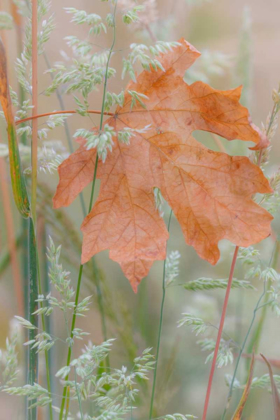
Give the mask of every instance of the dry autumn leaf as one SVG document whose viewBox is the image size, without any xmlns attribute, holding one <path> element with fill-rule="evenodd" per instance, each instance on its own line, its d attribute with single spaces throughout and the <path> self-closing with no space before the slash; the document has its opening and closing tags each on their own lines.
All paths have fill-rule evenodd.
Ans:
<svg viewBox="0 0 280 420">
<path fill-rule="evenodd" d="M 126 89 L 123 107 L 118 107 L 114 116 L 106 121 L 117 133 L 127 127 L 140 130 L 149 125 L 149 130 L 135 134 L 129 145 L 119 142 L 115 137 L 113 149 L 104 163 L 99 163 L 97 176 L 101 181 L 99 196 L 92 210 L 81 225 L 84 236 L 83 244 L 82 263 L 86 262 L 95 254 L 106 249 L 110 249 L 110 258 L 120 263 L 134 290 L 156 260 L 164 260 L 166 253 L 167 229 L 155 206 L 153 188 L 158 187 L 171 207 L 182 228 L 187 243 L 195 248 L 199 256 L 213 264 L 219 260 L 218 242 L 225 238 L 237 245 L 246 247 L 260 241 L 269 235 L 272 216 L 252 200 L 253 193 L 271 193 L 268 182 L 259 168 L 250 162 L 248 158 L 211 151 L 194 139 L 191 134 L 196 130 L 213 132 L 229 140 L 237 139 L 254 142 L 257 148 L 262 142 L 259 133 L 250 122 L 248 110 L 239 103 L 241 88 L 228 91 L 215 90 L 200 81 L 188 86 L 183 79 L 185 72 L 201 54 L 185 40 L 180 40 L 181 45 L 158 59 L 166 71 L 159 70 L 143 71 L 139 76 L 136 83 L 131 82 Z M 82 146 L 59 166 L 60 180 L 54 200 L 54 207 L 68 206 L 93 178 L 96 153 L 96 149 L 88 150 Z M 132 97 L 129 91 L 136 91 L 147 96 L 144 109 L 138 102 L 131 108 Z"/>
</svg>

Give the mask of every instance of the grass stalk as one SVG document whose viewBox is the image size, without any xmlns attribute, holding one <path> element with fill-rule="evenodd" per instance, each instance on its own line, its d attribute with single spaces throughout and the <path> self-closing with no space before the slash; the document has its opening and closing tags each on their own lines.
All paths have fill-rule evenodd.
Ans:
<svg viewBox="0 0 280 420">
<path fill-rule="evenodd" d="M 209 377 L 207 389 L 204 405 L 202 420 L 206 420 L 210 397 L 212 385 L 216 364 L 220 343 L 222 335 L 223 329 L 229 298 L 233 277 L 235 266 L 236 264 L 239 247 L 236 245 L 232 261 L 231 266 L 226 292 L 223 305 L 222 313 L 220 321 L 218 333 L 212 363 Z"/>
<path fill-rule="evenodd" d="M 153 382 L 151 398 L 149 416 L 149 420 L 151 420 L 153 415 L 154 398 L 155 394 L 156 385 L 157 373 L 158 364 L 160 348 L 162 329 L 163 319 L 164 307 L 166 291 L 165 283 L 166 271 L 166 258 L 164 261 L 163 267 L 162 288 L 162 298 L 161 303 L 160 316 L 158 332 L 158 336 L 156 352 L 155 365 L 153 378 Z M 172 209 L 171 209 L 168 222 L 168 232 L 170 231 L 170 227 L 172 216 Z"/>
<path fill-rule="evenodd" d="M 251 332 L 253 325 L 254 324 L 257 312 L 260 308 L 260 303 L 265 295 L 266 293 L 266 283 L 264 283 L 264 288 L 262 293 L 259 299 L 258 300 L 253 312 L 253 316 L 251 322 L 240 350 L 237 359 L 235 367 L 233 376 L 231 382 L 228 396 L 227 400 L 227 404 L 224 411 L 222 416 L 222 420 L 224 420 L 227 410 L 229 407 L 230 402 L 233 390 L 233 387 L 237 372 L 240 360 L 242 355 L 249 336 Z"/>
<path fill-rule="evenodd" d="M 107 330 L 105 314 L 104 306 L 104 302 L 102 290 L 100 286 L 100 282 L 97 267 L 94 258 L 92 258 L 92 266 L 94 274 L 95 283 L 97 296 L 97 301 L 99 310 L 101 317 L 101 323 L 104 342 L 107 340 Z M 73 144 L 68 122 L 66 119 L 64 126 L 68 146 L 70 153 L 74 152 Z M 56 91 L 56 95 L 61 109 L 65 113 L 65 106 L 62 94 L 60 92 L 59 87 Z M 82 210 L 83 217 L 85 218 L 87 214 L 83 193 L 82 191 L 79 195 L 80 202 Z M 47 55 L 45 51 L 43 54 L 46 64 L 48 69 L 52 68 Z M 109 356 L 109 353 L 106 359 L 108 368 L 110 365 Z M 54 77 L 52 73 L 49 73 L 53 81 Z"/>
<path fill-rule="evenodd" d="M 51 285 L 49 279 L 49 262 L 47 256 L 47 229 L 46 224 L 44 219 L 41 227 L 42 229 L 41 242 L 40 246 L 41 250 L 41 255 L 43 268 L 42 279 L 43 279 L 42 284 L 42 292 L 46 297 L 51 291 Z M 49 392 L 52 390 L 53 393 L 55 384 L 54 382 L 55 374 L 53 352 L 54 348 L 52 347 L 47 354 L 47 360 L 49 367 L 47 371 L 47 384 L 49 387 Z M 45 330 L 48 334 L 53 335 L 53 324 L 50 317 L 44 317 L 45 325 Z"/>
<path fill-rule="evenodd" d="M 29 299 L 28 311 L 29 315 L 28 319 L 34 326 L 38 327 L 38 317 L 33 313 L 38 309 L 38 305 L 36 301 L 38 297 L 37 267 L 37 255 L 36 248 L 35 231 L 33 221 L 30 217 L 29 219 L 29 242 L 28 246 L 29 256 L 29 287 L 28 291 Z M 32 349 L 32 347 L 28 345 L 28 384 L 32 385 L 38 381 L 38 355 L 36 351 L 36 348 Z M 29 420 L 37 420 L 37 406 L 30 409 L 27 406 L 27 414 L 26 418 Z M 35 329 L 29 329 L 28 340 L 34 340 L 37 333 Z M 36 401 L 30 401 L 30 405 Z"/>
<path fill-rule="evenodd" d="M 236 363 L 233 375 L 231 382 L 227 400 L 227 404 L 225 408 L 223 413 L 222 420 L 224 420 L 227 411 L 229 407 L 230 402 L 232 395 L 234 383 L 239 365 L 240 360 L 242 356 L 247 342 L 253 327 L 256 317 L 258 310 L 262 309 L 261 316 L 255 333 L 250 343 L 249 348 L 250 349 L 249 354 L 252 352 L 257 353 L 262 331 L 268 305 L 269 304 L 267 290 L 269 287 L 269 283 L 264 282 L 264 286 L 263 291 L 257 302 L 253 312 L 253 316 L 245 337 L 239 352 Z M 279 244 L 280 243 L 276 242 L 275 247 L 274 257 L 272 267 L 276 265 L 277 261 L 277 257 L 279 250 Z M 264 297 L 264 301 L 261 305 L 261 303 Z"/>
<path fill-rule="evenodd" d="M 35 293 L 30 294 L 30 301 L 32 295 L 32 300 L 38 298 L 38 294 L 42 295 L 42 286 L 40 276 L 40 270 L 36 237 L 36 223 L 37 217 L 36 213 L 37 201 L 37 158 L 38 136 L 38 121 L 35 117 L 32 124 L 31 164 L 32 162 L 31 187 L 31 208 L 32 222 L 29 224 L 33 226 L 29 231 L 30 239 L 30 246 L 29 250 L 30 254 L 30 270 L 36 276 L 36 290 L 37 294 L 35 298 Z M 38 47 L 37 43 L 38 25 L 38 4 L 37 0 L 33 0 L 32 3 L 32 106 L 33 104 L 32 113 L 33 117 L 38 114 Z M 47 389 L 51 397 L 51 392 L 50 369 L 49 364 L 48 351 L 45 349 L 45 365 L 46 369 Z M 41 320 L 43 331 L 46 331 L 45 316 L 42 313 Z M 29 353 L 30 363 L 32 362 L 37 364 L 39 362 L 34 360 L 32 348 Z M 49 416 L 50 420 L 53 420 L 52 403 L 49 403 Z M 31 310 L 35 302 L 30 302 L 29 313 L 33 318 Z M 36 264 L 36 269 L 34 268 L 34 264 Z M 31 277 L 29 281 L 31 282 Z"/>
<path fill-rule="evenodd" d="M 263 305 L 260 318 L 255 331 L 251 340 L 248 346 L 247 353 L 251 354 L 254 348 L 254 353 L 258 353 L 259 346 L 262 333 L 265 320 L 268 306 L 267 305 L 269 297 L 269 296 L 270 295 L 266 294 Z M 277 239 L 275 246 L 275 251 L 273 260 L 272 264 L 272 268 L 276 269 L 280 248 L 280 244 Z M 270 285 L 271 284 L 268 284 L 268 289 Z"/>
<path fill-rule="evenodd" d="M 114 47 L 116 39 L 116 28 L 115 19 L 117 4 L 117 0 L 115 3 L 113 17 L 114 17 L 113 36 L 113 40 L 108 56 L 105 73 L 105 78 L 103 92 L 102 106 L 100 116 L 100 124 L 99 129 L 102 130 L 104 114 L 105 105 L 106 89 L 107 91 L 108 73 L 109 65 L 111 57 Z M 97 153 L 95 164 L 94 174 L 91 191 L 90 201 L 88 210 L 88 214 L 91 211 L 93 203 L 95 187 L 97 175 L 98 162 L 99 158 Z M 64 385 L 62 400 L 60 410 L 59 420 L 63 419 L 64 412 L 65 411 L 65 417 L 67 418 L 69 408 L 69 404 L 66 404 L 66 409 L 64 411 L 67 396 L 67 392 L 68 388 Z M 83 271 L 83 265 L 80 265 L 77 286 L 75 300 L 75 308 L 77 307 L 79 300 L 80 291 Z M 73 331 L 75 327 L 76 321 L 76 311 L 74 310 L 71 327 L 71 338 L 73 338 Z M 66 367 L 70 365 L 72 354 L 72 346 L 70 346 L 68 350 Z M 69 375 L 68 374 L 64 381 L 68 381 Z"/>
<path fill-rule="evenodd" d="M 26 218 L 21 218 L 21 233 L 22 241 L 20 245 L 22 245 L 21 250 L 21 273 L 23 293 L 24 308 L 24 312 L 23 314 L 24 318 L 28 319 L 28 310 L 29 292 L 28 294 L 29 283 L 28 252 L 28 242 L 29 222 Z M 12 15 L 14 20 L 16 32 L 17 52 L 17 56 L 21 55 L 23 47 L 22 26 L 22 17 L 18 10 L 18 6 L 12 1 L 10 5 Z M 22 85 L 18 82 L 19 100 L 21 107 L 25 99 L 26 95 Z M 25 354 L 25 367 L 24 371 L 25 383 L 27 383 L 28 377 L 28 349 L 25 349 L 24 356 Z M 27 143 L 27 136 L 25 132 L 21 137 L 21 143 L 26 146 Z M 28 335 L 26 331 L 26 340 Z"/>
</svg>

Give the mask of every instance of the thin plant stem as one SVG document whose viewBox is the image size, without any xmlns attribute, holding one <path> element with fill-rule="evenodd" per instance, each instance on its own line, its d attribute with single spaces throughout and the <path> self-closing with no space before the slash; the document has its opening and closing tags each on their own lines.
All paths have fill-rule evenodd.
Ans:
<svg viewBox="0 0 280 420">
<path fill-rule="evenodd" d="M 55 115 L 64 114 L 77 114 L 77 111 L 75 110 L 63 110 L 59 111 L 54 111 L 41 114 L 33 113 L 33 115 L 29 117 L 27 117 L 23 119 L 18 120 L 14 123 L 17 125 L 28 121 L 35 120 L 35 121 L 39 118 Z M 90 114 L 102 115 L 102 111 L 94 110 L 87 110 L 87 113 Z M 103 112 L 103 116 L 105 115 L 110 116 L 114 116 L 115 114 L 111 112 Z"/>
<path fill-rule="evenodd" d="M 101 320 L 102 330 L 104 341 L 107 341 L 107 330 L 105 314 L 103 297 L 102 290 L 100 284 L 98 272 L 96 264 L 94 258 L 92 258 L 92 266 L 93 270 L 97 296 L 97 300 L 99 311 L 101 316 Z M 74 151 L 73 144 L 68 122 L 67 119 L 64 124 L 64 127 L 69 150 L 72 154 Z M 56 94 L 61 110 L 65 112 L 65 105 L 62 94 L 60 92 L 59 88 L 56 90 Z M 83 192 L 80 192 L 79 196 L 83 217 L 86 217 L 87 213 Z M 45 50 L 43 54 L 46 64 L 47 68 L 50 69 L 51 67 L 48 57 Z M 110 365 L 109 353 L 106 359 L 107 365 L 108 368 Z M 54 77 L 52 73 L 49 73 L 53 81 Z"/>
<path fill-rule="evenodd" d="M 83 269 L 83 265 L 80 265 L 78 279 L 76 292 L 75 301 L 75 309 L 77 306 L 79 301 L 79 297 L 81 284 Z M 62 403 L 61 402 L 60 415 L 60 420 L 64 419 L 63 418 L 63 415 L 66 397 L 67 391 L 69 389 L 65 386 L 63 390 Z M 72 340 L 73 338 L 73 331 L 75 327 L 76 319 L 76 312 L 74 309 L 71 326 L 71 332 L 70 336 Z M 70 346 L 68 350 L 66 367 L 67 366 L 69 366 L 71 361 L 72 353 L 72 346 Z M 69 377 L 69 375 L 68 374 L 64 381 L 67 381 Z"/>
<path fill-rule="evenodd" d="M 36 236 L 36 223 L 37 217 L 36 213 L 37 201 L 37 158 L 38 136 L 38 119 L 33 117 L 32 132 L 31 160 L 32 164 L 31 185 L 31 208 L 32 222 L 30 222 L 31 229 L 30 230 L 30 251 L 32 254 L 32 260 L 30 255 L 30 270 L 32 270 L 34 277 L 36 274 L 36 288 L 40 295 L 42 294 L 42 287 L 41 283 Z M 38 44 L 37 40 L 38 36 L 38 5 L 37 0 L 33 0 L 32 3 L 32 106 L 33 104 L 32 115 L 34 117 L 38 114 Z M 49 365 L 48 351 L 45 349 L 45 358 L 47 387 L 50 397 L 51 393 L 50 368 Z M 46 331 L 45 318 L 43 313 L 41 319 L 43 331 Z M 51 401 L 49 404 L 49 414 L 50 420 L 53 420 L 52 407 Z M 30 311 L 32 307 L 35 303 L 30 302 Z M 33 267 L 36 260 L 36 269 Z M 32 297 L 34 301 L 35 292 Z M 38 299 L 38 292 L 37 295 L 35 299 Z M 32 349 L 30 353 L 32 357 Z M 30 296 L 30 300 L 31 302 L 31 294 Z M 34 313 L 34 310 L 30 315 Z"/>
<path fill-rule="evenodd" d="M 156 352 L 155 365 L 153 378 L 153 382 L 151 398 L 150 406 L 149 419 L 150 420 L 152 419 L 153 412 L 154 400 L 156 385 L 157 372 L 159 356 L 162 329 L 163 319 L 164 305 L 165 301 L 166 289 L 165 285 L 166 269 L 166 258 L 164 261 L 163 267 L 162 288 L 162 296 L 160 314 L 157 345 Z M 170 227 L 172 216 L 172 209 L 171 209 L 168 222 L 168 232 L 170 231 Z"/>
<path fill-rule="evenodd" d="M 28 246 L 29 250 L 29 302 L 28 311 L 29 315 L 28 318 L 31 323 L 36 327 L 38 327 L 38 317 L 34 313 L 38 308 L 37 300 L 38 296 L 37 268 L 37 255 L 35 243 L 35 232 L 33 220 L 29 217 L 29 242 Z M 35 348 L 31 348 L 31 346 L 28 346 L 28 384 L 31 385 L 38 382 L 38 355 Z M 27 409 L 26 418 L 29 420 L 37 420 L 37 406 L 29 409 L 27 404 Z M 34 328 L 33 329 L 28 330 L 28 340 L 35 340 L 36 333 Z M 30 405 L 37 401 L 31 400 Z"/>
<path fill-rule="evenodd" d="M 84 419 L 82 408 L 81 396 L 78 388 L 77 381 L 77 373 L 75 368 L 75 385 L 77 397 L 79 405 L 80 415 L 81 420 L 85 420 Z"/>
<path fill-rule="evenodd" d="M 114 47 L 116 39 L 116 30 L 115 17 L 117 5 L 117 1 L 116 1 L 113 15 L 114 19 L 113 34 L 113 39 L 111 47 L 108 56 L 105 73 L 105 78 L 103 91 L 103 95 L 102 106 L 100 114 L 101 115 L 100 122 L 100 130 L 102 130 L 104 113 L 106 92 L 107 86 L 109 65 L 111 57 Z M 95 163 L 94 176 L 93 178 L 88 214 L 92 209 L 97 173 L 98 162 L 99 158 L 97 153 Z M 77 286 L 75 300 L 75 308 L 77 307 L 79 300 L 80 291 L 83 271 L 83 265 L 80 265 Z M 62 401 L 61 403 L 59 420 L 62 420 L 63 418 L 65 404 L 68 391 L 68 387 L 64 386 L 63 393 Z M 76 321 L 76 310 L 74 310 L 71 327 L 71 338 L 73 338 L 73 331 L 75 327 Z M 66 366 L 70 365 L 72 354 L 72 346 L 70 346 L 68 350 L 67 358 L 67 362 Z M 67 418 L 69 408 L 69 404 L 67 404 L 65 412 L 65 417 Z M 69 374 L 65 379 L 66 382 L 69 378 Z"/>
<path fill-rule="evenodd" d="M 21 234 L 22 238 L 21 261 L 21 271 L 22 283 L 24 306 L 24 312 L 23 316 L 28 319 L 28 310 L 29 292 L 28 294 L 29 285 L 28 270 L 29 272 L 28 263 L 28 237 L 29 227 L 28 229 L 29 221 L 23 217 L 21 220 Z M 22 52 L 23 41 L 22 36 L 22 16 L 19 14 L 18 7 L 14 2 L 10 2 L 11 12 L 14 20 L 16 32 L 17 48 L 17 56 L 20 56 Z M 23 86 L 18 82 L 19 100 L 21 107 L 25 99 L 25 92 Z M 24 353 L 25 357 L 24 373 L 25 381 L 26 383 L 28 379 L 28 350 L 26 349 Z M 27 136 L 24 132 L 21 137 L 21 143 L 26 146 L 27 143 Z M 29 333 L 25 332 L 26 340 Z M 27 400 L 25 403 L 27 407 Z"/>
<path fill-rule="evenodd" d="M 226 313 L 230 292 L 233 278 L 233 275 L 237 259 L 239 247 L 236 245 L 232 261 L 225 297 L 223 305 L 222 313 L 220 321 L 218 333 L 212 363 L 209 377 L 207 389 L 204 405 L 202 420 L 206 420 L 209 403 L 212 385 L 216 364 L 220 343 L 222 335 L 223 329 Z"/>
<path fill-rule="evenodd" d="M 255 320 L 258 309 L 260 309 L 259 305 L 264 296 L 266 292 L 266 283 L 264 283 L 264 289 L 260 297 L 257 302 L 257 303 L 253 312 L 253 316 L 249 327 L 242 345 L 238 355 L 234 372 L 231 382 L 226 406 L 222 416 L 222 420 L 224 420 L 231 398 L 233 390 L 233 387 L 237 372 L 240 360 L 246 344 L 251 331 Z"/>
<path fill-rule="evenodd" d="M 49 279 L 49 262 L 47 256 L 47 227 L 44 219 L 43 223 L 42 242 L 42 250 L 43 270 L 43 293 L 46 297 L 51 291 L 51 285 Z M 51 348 L 48 353 L 48 360 L 50 368 L 49 369 L 50 389 L 53 391 L 55 387 L 55 380 L 54 382 L 55 375 L 54 362 L 55 360 L 53 352 L 54 348 Z M 45 318 L 46 324 L 46 332 L 52 336 L 53 328 L 53 324 L 50 316 Z"/>
<path fill-rule="evenodd" d="M 32 129 L 32 139 L 31 160 L 32 164 L 31 185 L 31 211 L 34 224 L 35 233 L 36 231 L 36 213 L 37 191 L 37 158 L 38 136 L 38 122 L 37 118 L 35 118 L 38 113 L 38 47 L 37 43 L 38 25 L 38 7 L 37 0 L 32 0 L 32 106 L 33 104 L 32 113 L 33 120 Z"/>
<path fill-rule="evenodd" d="M 48 350 L 44 350 L 45 359 L 46 377 L 47 383 L 47 387 L 50 398 L 52 394 L 51 387 L 51 381 L 50 370 L 49 355 Z M 38 289 L 38 293 L 36 299 L 38 299 L 38 294 L 43 296 L 43 291 L 40 272 L 40 268 L 36 241 L 36 235 L 34 235 L 34 245 L 36 249 L 37 271 Z M 42 330 L 45 332 L 47 331 L 46 324 L 46 322 L 44 314 L 41 315 Z M 50 420 L 53 420 L 52 403 L 51 401 L 49 404 L 49 416 Z M 43 305 L 41 301 L 40 306 L 41 308 Z M 34 230 L 35 232 L 35 227 Z"/>
<path fill-rule="evenodd" d="M 266 316 L 268 304 L 268 300 L 269 296 L 267 294 L 264 299 L 264 304 L 262 305 L 262 309 L 260 318 L 256 328 L 256 330 L 249 344 L 247 351 L 247 353 L 252 353 L 254 347 L 255 354 L 256 353 L 258 353 L 258 350 L 262 332 Z M 275 246 L 275 251 L 272 266 L 275 270 L 277 264 L 280 247 L 280 244 L 277 240 Z M 268 283 L 268 289 L 270 285 Z"/>
<path fill-rule="evenodd" d="M 236 376 L 240 360 L 243 353 L 248 339 L 254 324 L 257 312 L 259 310 L 262 308 L 262 311 L 266 310 L 266 309 L 270 302 L 268 301 L 267 300 L 267 293 L 266 295 L 267 287 L 267 283 L 265 280 L 263 291 L 260 297 L 257 302 L 253 312 L 253 316 L 249 327 L 241 347 L 237 358 L 236 364 L 231 382 L 227 400 L 227 404 L 224 411 L 222 418 L 222 420 L 224 420 L 227 410 L 229 407 L 230 402 L 233 390 L 234 383 Z M 261 315 L 261 320 L 262 320 L 261 324 L 257 325 L 262 327 L 264 320 Z M 278 247 L 277 243 L 275 243 L 275 252 L 277 251 Z M 254 346 L 254 342 L 252 342 L 253 346 L 254 354 L 256 351 Z M 265 300 L 263 304 L 260 303 L 265 296 Z M 259 334 L 259 338 L 260 340 L 260 336 Z"/>
<path fill-rule="evenodd" d="M 38 273 L 36 241 L 36 208 L 37 186 L 37 140 L 38 122 L 35 118 L 32 128 L 32 135 L 31 158 L 32 165 L 31 186 L 31 208 L 32 218 L 29 219 L 29 301 L 28 314 L 29 320 L 33 325 L 38 326 L 38 318 L 34 313 L 37 309 L 38 305 L 36 301 L 38 297 Z M 33 104 L 32 114 L 35 115 L 38 113 L 38 107 L 37 72 L 37 34 L 38 30 L 37 25 L 37 0 L 33 0 L 32 3 L 32 106 Z M 38 382 L 38 355 L 35 348 L 28 348 L 28 383 L 31 385 Z M 36 406 L 30 409 L 27 406 L 27 416 L 28 420 L 37 420 L 37 408 Z M 36 335 L 34 330 L 29 330 L 29 340 L 34 340 Z M 31 401 L 31 404 L 35 402 L 37 401 Z"/>
</svg>

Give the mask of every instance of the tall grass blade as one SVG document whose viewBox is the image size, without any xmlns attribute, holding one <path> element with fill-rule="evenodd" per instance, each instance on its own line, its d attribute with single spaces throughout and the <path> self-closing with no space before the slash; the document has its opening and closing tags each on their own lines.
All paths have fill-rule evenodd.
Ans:
<svg viewBox="0 0 280 420">
<path fill-rule="evenodd" d="M 29 202 L 25 182 L 22 174 L 20 158 L 17 140 L 16 130 L 13 113 L 8 81 L 7 68 L 7 63 L 5 51 L 2 41 L 0 39 L 0 101 L 5 117 L 7 124 L 7 129 L 9 145 L 9 151 L 10 169 L 13 192 L 15 203 L 21 215 L 26 218 L 29 217 L 30 213 Z"/>
</svg>

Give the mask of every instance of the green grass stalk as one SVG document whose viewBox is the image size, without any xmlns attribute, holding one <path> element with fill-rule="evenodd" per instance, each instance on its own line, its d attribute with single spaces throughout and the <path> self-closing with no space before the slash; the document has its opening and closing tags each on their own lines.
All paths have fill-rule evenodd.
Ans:
<svg viewBox="0 0 280 420">
<path fill-rule="evenodd" d="M 253 313 L 252 319 L 241 347 L 238 355 L 234 372 L 231 382 L 227 400 L 227 404 L 223 413 L 222 420 L 224 420 L 227 411 L 229 407 L 230 401 L 232 396 L 234 383 L 239 365 L 240 360 L 253 327 L 256 317 L 258 310 L 262 309 L 262 315 L 261 316 L 259 323 L 257 327 L 256 333 L 251 341 L 250 345 L 252 345 L 252 351 L 257 352 L 255 348 L 255 344 L 259 346 L 259 342 L 261 335 L 262 328 L 265 318 L 266 312 L 264 314 L 263 311 L 267 310 L 268 304 L 269 304 L 267 290 L 270 284 L 265 281 L 264 284 L 263 291 L 257 302 L 255 307 Z M 275 250 L 273 253 L 275 257 L 273 263 L 277 262 L 276 256 L 278 253 L 279 245 L 277 241 L 275 245 Z M 258 342 L 253 341 L 257 336 Z M 262 303 L 263 297 L 264 299 L 263 303 Z"/>
<path fill-rule="evenodd" d="M 266 316 L 268 306 L 267 304 L 269 299 L 269 295 L 267 294 L 266 294 L 263 305 L 260 317 L 256 328 L 248 346 L 247 353 L 251 354 L 253 352 L 253 348 L 256 354 L 258 353 L 260 341 Z M 280 248 L 280 244 L 277 240 L 276 242 L 275 251 L 273 260 L 272 264 L 272 268 L 274 268 L 275 269 L 277 265 Z M 270 281 L 268 284 L 268 289 L 270 286 Z"/>
<path fill-rule="evenodd" d="M 30 237 L 29 240 L 30 246 L 29 250 L 30 254 L 30 270 L 36 278 L 36 286 L 37 296 L 32 291 L 32 300 L 38 299 L 38 291 L 41 296 L 42 294 L 42 287 L 40 275 L 40 270 L 36 237 L 37 203 L 37 166 L 38 160 L 37 156 L 38 138 L 38 121 L 36 117 L 32 123 L 32 134 L 31 161 L 32 165 L 31 184 L 31 204 L 32 228 L 29 232 Z M 33 104 L 32 113 L 33 118 L 38 114 L 38 32 L 38 4 L 37 0 L 33 0 L 32 3 L 32 106 Z M 50 397 L 51 395 L 50 368 L 49 365 L 48 350 L 45 350 L 45 363 L 46 371 L 47 387 Z M 46 331 L 45 317 L 42 313 L 41 320 L 43 331 Z M 52 405 L 50 401 L 49 406 L 49 416 L 50 420 L 53 420 Z M 35 363 L 32 348 L 29 353 L 30 363 Z M 31 301 L 29 309 L 29 316 L 33 317 L 32 307 L 36 303 Z M 36 268 L 35 270 L 34 264 L 36 264 Z M 35 283 L 34 278 L 32 282 Z M 34 284 L 31 286 L 35 288 Z M 31 300 L 31 293 L 30 295 L 30 302 Z M 28 280 L 31 282 L 31 278 Z"/>
<path fill-rule="evenodd" d="M 104 341 L 108 340 L 107 339 L 107 330 L 105 314 L 104 306 L 104 302 L 102 290 L 100 286 L 100 282 L 97 267 L 94 258 L 92 258 L 92 263 L 93 271 L 95 275 L 94 277 L 96 289 L 98 306 L 101 317 L 101 321 L 103 337 Z M 67 141 L 68 146 L 70 153 L 74 152 L 73 144 L 69 126 L 67 119 L 64 124 L 65 133 Z M 79 196 L 83 217 L 85 218 L 87 214 L 85 202 L 83 192 L 80 192 Z M 61 110 L 64 111 L 66 110 L 62 94 L 60 92 L 59 87 L 56 91 L 56 94 Z M 43 54 L 48 70 L 52 67 L 45 51 Z M 110 365 L 109 358 L 109 354 L 106 360 L 107 360 L 107 367 L 111 366 Z M 51 72 L 49 73 L 53 81 L 54 77 Z"/>
<path fill-rule="evenodd" d="M 38 305 L 36 301 L 38 297 L 37 269 L 37 256 L 35 234 L 33 221 L 31 218 L 28 220 L 29 226 L 29 242 L 28 246 L 29 254 L 29 287 L 28 291 L 29 299 L 28 312 L 29 314 L 28 319 L 34 326 L 38 327 L 38 319 L 37 315 L 32 314 L 38 309 Z M 36 348 L 32 349 L 32 346 L 28 346 L 28 384 L 32 385 L 38 382 L 38 355 L 36 352 Z M 29 420 L 37 420 L 37 406 L 30 409 L 27 406 L 27 413 L 26 418 Z M 29 329 L 28 340 L 34 340 L 37 333 L 35 329 Z M 30 401 L 30 405 L 36 401 Z"/>
<path fill-rule="evenodd" d="M 117 5 L 117 1 L 116 1 L 113 14 L 114 18 L 113 35 L 113 40 L 108 56 L 105 73 L 105 78 L 103 92 L 103 96 L 101 112 L 100 123 L 99 129 L 102 130 L 104 114 L 105 106 L 105 101 L 107 86 L 109 65 L 111 57 L 114 47 L 116 39 L 116 29 L 115 18 Z M 95 164 L 94 174 L 91 191 L 90 202 L 89 204 L 88 213 L 90 212 L 92 208 L 95 188 L 97 172 L 99 158 L 97 153 Z M 83 265 L 80 265 L 77 286 L 75 300 L 75 308 L 78 305 L 81 285 L 83 270 Z M 61 406 L 59 420 L 63 419 L 65 403 L 66 403 L 67 390 L 67 386 L 64 386 Z M 73 331 L 75 327 L 76 321 L 76 312 L 75 309 L 72 317 L 71 334 L 71 338 L 73 338 Z M 70 365 L 72 354 L 72 347 L 69 347 L 67 357 L 67 362 L 66 366 Z M 67 418 L 69 408 L 69 404 L 66 404 L 65 418 Z M 69 378 L 68 374 L 65 380 L 66 382 Z"/>
<path fill-rule="evenodd" d="M 246 344 L 254 324 L 257 312 L 260 308 L 260 304 L 262 300 L 266 293 L 266 283 L 264 283 L 264 289 L 259 299 L 258 300 L 253 312 L 253 316 L 245 337 L 238 355 L 235 367 L 233 376 L 231 382 L 227 400 L 227 404 L 225 408 L 222 416 L 222 420 L 226 419 L 225 418 L 226 413 L 229 407 L 230 402 L 232 395 L 234 382 L 235 380 L 239 364 L 242 355 Z"/>
<path fill-rule="evenodd" d="M 151 398 L 149 416 L 149 420 L 151 420 L 153 415 L 154 398 L 155 394 L 156 383 L 157 375 L 158 364 L 160 348 L 162 329 L 163 319 L 164 307 L 166 291 L 165 283 L 166 271 L 166 258 L 164 261 L 163 267 L 162 288 L 162 296 L 160 314 L 157 345 L 156 352 L 155 365 L 153 378 L 153 382 Z M 170 231 L 170 227 L 172 216 L 172 209 L 170 212 L 168 223 L 168 232 Z"/>
</svg>

